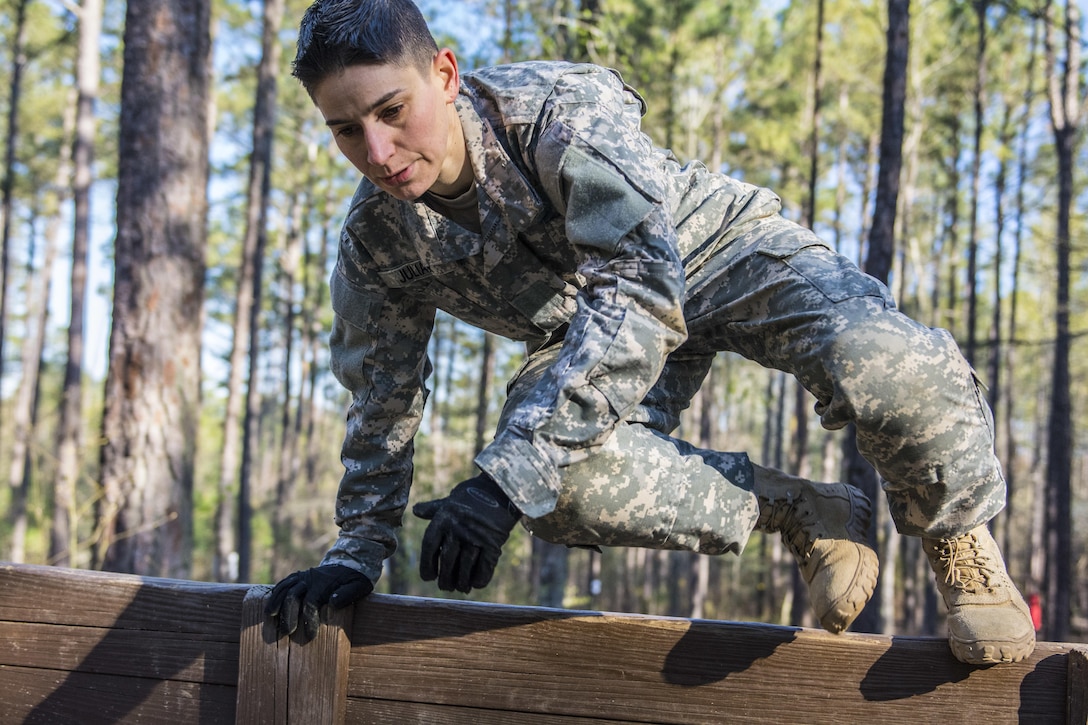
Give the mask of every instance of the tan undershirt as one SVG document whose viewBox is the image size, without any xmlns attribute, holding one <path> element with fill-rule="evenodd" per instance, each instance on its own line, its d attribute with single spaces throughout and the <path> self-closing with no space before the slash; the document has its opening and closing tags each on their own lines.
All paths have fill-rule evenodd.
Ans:
<svg viewBox="0 0 1088 725">
<path fill-rule="evenodd" d="M 453 198 L 444 197 L 432 192 L 426 192 L 421 199 L 426 205 L 436 212 L 450 219 L 465 229 L 479 234 L 481 230 L 479 215 L 477 195 L 477 184 L 473 179 L 468 189 L 463 193 Z"/>
</svg>

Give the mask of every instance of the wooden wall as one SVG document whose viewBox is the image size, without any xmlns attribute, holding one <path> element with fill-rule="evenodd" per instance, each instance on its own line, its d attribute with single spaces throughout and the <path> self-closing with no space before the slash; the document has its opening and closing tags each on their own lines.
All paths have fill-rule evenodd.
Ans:
<svg viewBox="0 0 1088 725">
<path fill-rule="evenodd" d="M 585 725 L 589 723 L 1078 723 L 1088 723 L 1088 667 L 1083 646 L 1042 642 L 1031 658 L 1019 664 L 977 668 L 956 662 L 942 639 L 846 634 L 746 623 L 699 621 L 378 595 L 340 614 L 309 645 L 276 638 L 261 612 L 268 587 L 227 586 L 40 567 L 0 565 L 0 723 L 366 723 Z"/>
<path fill-rule="evenodd" d="M 247 588 L 42 567 L 4 565 L 0 567 L 0 723 L 84 724 L 122 722 L 161 723 L 234 723 L 237 691 L 241 609 Z"/>
</svg>

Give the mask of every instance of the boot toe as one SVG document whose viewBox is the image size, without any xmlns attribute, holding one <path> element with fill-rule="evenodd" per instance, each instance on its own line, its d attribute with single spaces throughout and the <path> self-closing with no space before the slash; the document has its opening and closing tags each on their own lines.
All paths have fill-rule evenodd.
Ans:
<svg viewBox="0 0 1088 725">
<path fill-rule="evenodd" d="M 815 557 L 814 575 L 809 583 L 809 593 L 814 611 L 822 627 L 831 633 L 839 633 L 848 628 L 861 612 L 871 597 L 876 586 L 879 567 L 878 558 L 872 549 L 857 542 L 840 540 L 829 542 L 822 542 L 824 550 L 821 556 Z"/>
<path fill-rule="evenodd" d="M 949 643 L 954 655 L 961 661 L 968 664 L 990 664 L 1018 662 L 1031 654 L 1035 646 L 1035 631 L 1028 612 L 1011 601 L 1003 605 L 960 606 L 949 619 Z"/>
</svg>

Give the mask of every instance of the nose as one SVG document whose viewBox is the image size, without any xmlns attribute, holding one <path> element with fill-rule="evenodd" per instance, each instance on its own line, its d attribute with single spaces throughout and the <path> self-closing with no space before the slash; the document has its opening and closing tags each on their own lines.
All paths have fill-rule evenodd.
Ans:
<svg viewBox="0 0 1088 725">
<path fill-rule="evenodd" d="M 384 166 L 394 154 L 395 146 L 393 142 L 392 135 L 389 130 L 379 125 L 366 130 L 367 157 L 370 164 L 376 166 Z"/>
</svg>

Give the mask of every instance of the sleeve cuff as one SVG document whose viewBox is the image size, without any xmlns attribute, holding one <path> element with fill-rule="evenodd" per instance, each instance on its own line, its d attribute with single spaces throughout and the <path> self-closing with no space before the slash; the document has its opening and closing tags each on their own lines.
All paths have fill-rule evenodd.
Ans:
<svg viewBox="0 0 1088 725">
<path fill-rule="evenodd" d="M 494 480 L 523 514 L 529 518 L 538 518 L 553 512 L 558 499 L 560 487 L 559 474 L 553 465 L 527 440 L 505 430 L 475 458 L 475 464 Z"/>
<path fill-rule="evenodd" d="M 339 564 L 359 571 L 375 585 L 378 581 L 383 570 L 384 549 L 380 544 L 342 535 L 337 540 L 321 561 L 319 565 L 326 565 Z"/>
</svg>

